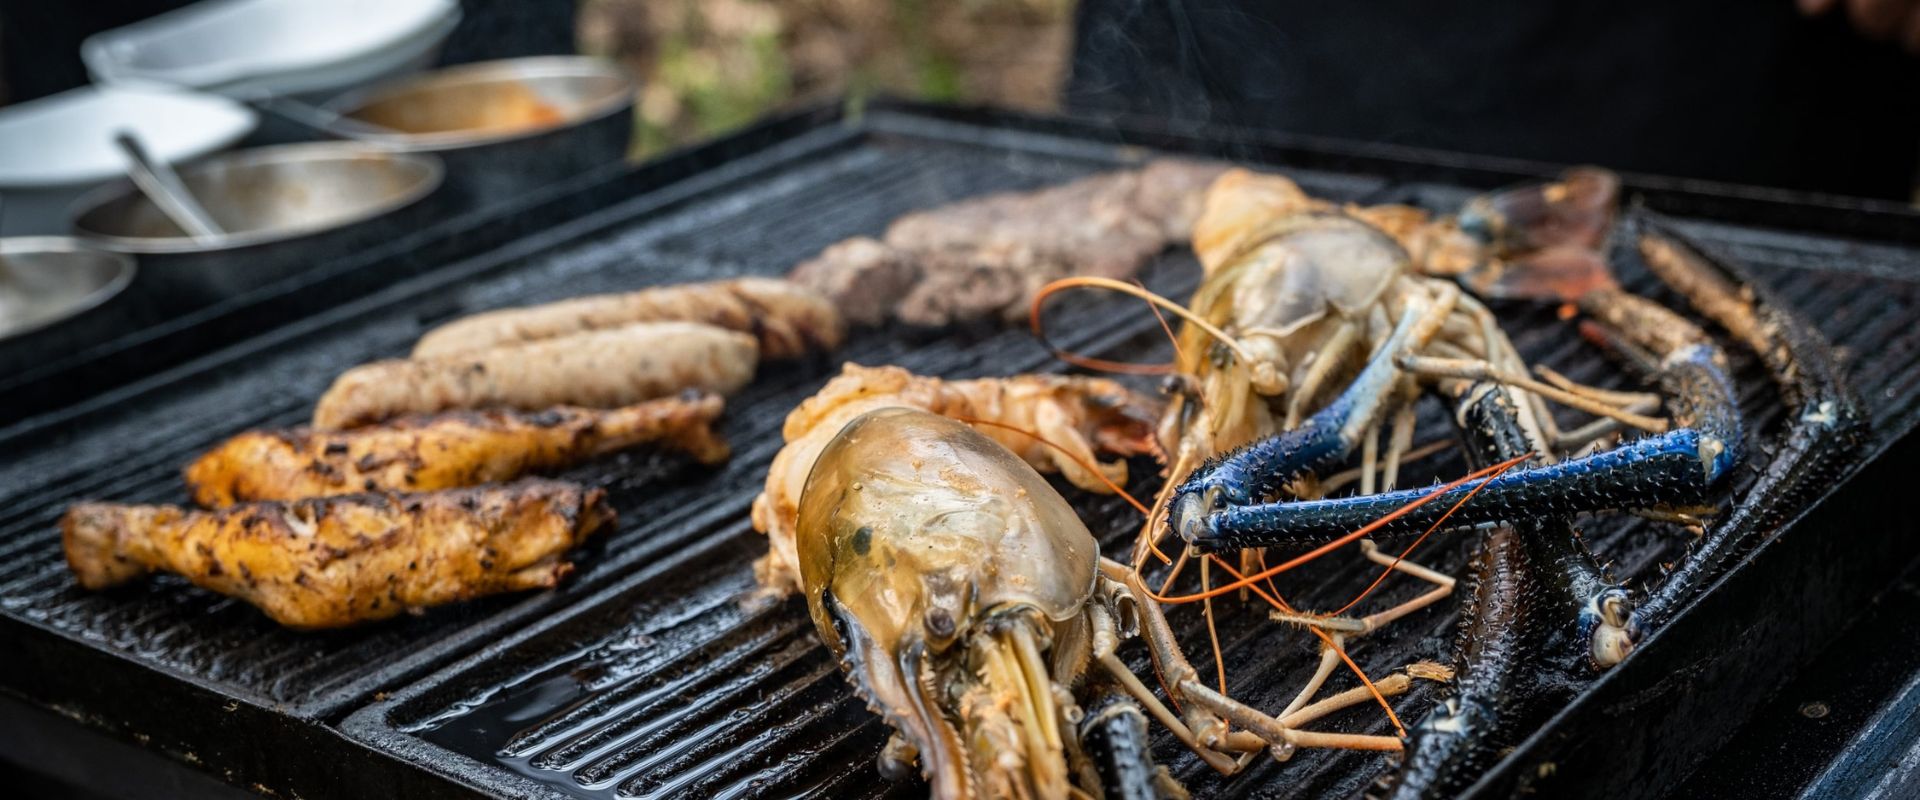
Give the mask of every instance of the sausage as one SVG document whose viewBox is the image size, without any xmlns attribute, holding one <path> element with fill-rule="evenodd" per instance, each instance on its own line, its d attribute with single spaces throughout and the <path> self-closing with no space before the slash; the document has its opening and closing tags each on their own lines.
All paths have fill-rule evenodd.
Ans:
<svg viewBox="0 0 1920 800">
<path fill-rule="evenodd" d="M 316 405 L 312 425 L 321 430 L 344 429 L 410 413 L 430 413 L 459 409 L 506 408 L 536 411 L 560 404 L 611 409 L 692 389 L 726 395 L 737 391 L 752 380 L 759 352 L 755 337 L 713 326 L 687 322 L 656 322 L 503 346 L 461 355 L 430 359 L 380 361 L 356 367 L 340 375 Z"/>
<path fill-rule="evenodd" d="M 823 297 L 790 281 L 754 277 L 659 287 L 632 292 L 579 297 L 546 304 L 484 312 L 454 320 L 425 333 L 411 353 L 415 359 L 446 356 L 640 323 L 677 320 L 703 323 L 755 335 L 765 359 L 788 359 L 836 349 L 844 342 L 846 325 L 840 313 Z"/>
</svg>

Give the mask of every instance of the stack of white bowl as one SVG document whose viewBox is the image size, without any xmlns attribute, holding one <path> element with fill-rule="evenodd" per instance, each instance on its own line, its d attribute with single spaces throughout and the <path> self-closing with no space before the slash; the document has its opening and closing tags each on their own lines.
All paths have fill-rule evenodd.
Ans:
<svg viewBox="0 0 1920 800">
<path fill-rule="evenodd" d="M 415 71 L 430 65 L 462 14 L 457 0 L 207 0 L 173 12 L 89 37 L 82 45 L 82 57 L 94 79 L 101 83 L 154 83 L 243 98 L 267 95 L 290 95 L 316 101 L 347 89 Z"/>
<path fill-rule="evenodd" d="M 458 0 L 208 0 L 91 37 L 82 44 L 82 56 L 97 85 L 0 109 L 0 235 L 66 233 L 68 205 L 87 190 L 124 176 L 125 162 L 112 140 L 122 129 L 136 134 L 156 160 L 176 165 L 232 146 L 258 126 L 257 114 L 239 101 L 270 96 L 292 96 L 311 102 L 428 67 L 462 15 Z"/>
<path fill-rule="evenodd" d="M 0 236 L 66 234 L 69 206 L 85 192 L 126 175 L 126 158 L 113 142 L 120 130 L 135 133 L 155 160 L 175 165 L 232 146 L 255 128 L 258 116 L 248 107 L 223 97 L 155 87 L 129 86 L 90 86 L 0 109 Z"/>
</svg>

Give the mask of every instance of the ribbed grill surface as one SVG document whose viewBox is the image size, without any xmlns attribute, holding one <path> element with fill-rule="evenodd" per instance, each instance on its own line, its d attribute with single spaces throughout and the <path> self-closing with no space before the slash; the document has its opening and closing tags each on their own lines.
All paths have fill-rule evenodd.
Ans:
<svg viewBox="0 0 1920 800">
<path fill-rule="evenodd" d="M 608 486 L 625 521 L 601 541 L 602 553 L 579 559 L 580 572 L 560 592 L 490 599 L 368 629 L 315 635 L 284 632 L 250 608 L 167 577 L 101 594 L 75 588 L 61 556 L 55 521 L 76 500 L 186 503 L 179 468 L 218 440 L 249 427 L 299 425 L 335 375 L 359 362 L 402 356 L 425 327 L 465 310 L 538 302 L 575 295 L 747 273 L 777 274 L 845 235 L 878 233 L 902 211 L 997 189 L 1048 185 L 1097 169 L 1100 164 L 959 146 L 876 142 L 856 149 L 832 146 L 766 154 L 751 181 L 736 181 L 661 215 L 642 215 L 558 247 L 532 254 L 506 270 L 335 326 L 89 419 L 70 434 L 9 453 L 0 465 L 0 611 L 181 675 L 209 681 L 226 694 L 318 718 L 398 681 L 418 667 L 473 646 L 502 625 L 572 601 L 651 554 L 709 533 L 704 526 L 740 517 L 765 460 L 777 449 L 783 415 L 829 376 L 841 358 L 867 363 L 905 363 L 918 343 L 874 335 L 819 365 L 766 367 L 751 390 L 730 402 L 726 430 L 739 455 L 715 476 L 638 453 L 584 467 L 574 478 Z M 998 372 L 997 359 L 1029 338 L 1018 332 L 986 331 L 951 337 L 912 366 L 939 374 Z M 1077 343 L 1117 334 L 1109 320 L 1074 337 Z M 1040 367 L 1045 353 L 1027 344 L 1023 369 Z M 1368 184 L 1331 176 L 1325 190 Z"/>
<path fill-rule="evenodd" d="M 177 469 L 201 449 L 248 426 L 296 424 L 334 375 L 357 362 L 402 354 L 424 327 L 461 311 L 736 273 L 775 274 L 844 236 L 879 233 L 898 214 L 982 192 L 1055 183 L 1099 168 L 1112 151 L 1085 145 L 1086 160 L 1042 150 L 875 134 L 853 146 L 773 154 L 747 176 L 659 214 L 638 215 L 469 283 L 337 325 L 85 421 L 69 435 L 8 456 L 0 467 L 0 612 L 250 702 L 330 723 L 364 706 L 345 723 L 348 734 L 489 785 L 512 772 L 553 793 L 623 797 L 923 794 L 923 787 L 880 783 L 872 764 L 885 730 L 849 692 L 797 601 L 754 601 L 750 564 L 765 548 L 745 519 L 787 412 L 848 360 L 961 378 L 1059 367 L 1024 331 L 983 327 L 937 332 L 863 331 L 833 360 L 764 369 L 753 387 L 731 402 L 725 426 L 737 455 L 713 473 L 638 453 L 583 466 L 567 477 L 607 486 L 622 523 L 575 558 L 580 571 L 559 591 L 487 600 L 365 629 L 318 635 L 283 632 L 249 607 L 168 579 L 97 595 L 73 588 L 52 523 L 74 499 L 184 503 Z M 1882 441 L 1912 426 L 1920 340 L 1910 323 L 1920 316 L 1920 253 L 1701 224 L 1689 228 L 1748 260 L 1847 347 Z M 1232 691 L 1262 708 L 1278 708 L 1312 669 L 1312 639 L 1268 622 L 1260 610 L 1225 601 L 1218 617 Z M 1163 735 L 1158 753 L 1199 795 L 1319 796 L 1349 794 L 1387 767 L 1381 756 L 1304 752 L 1288 764 L 1261 763 L 1240 779 L 1219 782 Z M 1055 341 L 1076 350 L 1135 360 L 1165 359 L 1168 348 L 1150 314 L 1114 299 L 1082 293 L 1056 304 Z M 1581 380 L 1618 385 L 1619 378 L 1546 309 L 1500 309 L 1523 353 Z M 1450 600 L 1354 647 L 1353 656 L 1375 676 L 1414 659 L 1447 659 L 1458 603 Z M 1624 575 L 1646 575 L 1683 545 L 1683 534 L 1664 525 L 1608 518 L 1587 524 L 1588 541 Z M 1298 606 L 1336 608 L 1369 580 L 1347 554 L 1279 583 Z M 1312 175 L 1309 191 L 1357 199 L 1453 203 L 1458 192 L 1352 176 Z M 1138 524 L 1123 502 L 1066 491 L 1091 527 L 1113 546 Z M 1760 429 L 1778 415 L 1770 386 L 1737 351 L 1751 428 Z M 1169 253 L 1148 272 L 1149 286 L 1183 298 L 1198 271 L 1188 256 Z M 1183 608 L 1174 618 L 1196 661 L 1211 678 L 1201 617 Z M 1418 558 L 1458 573 L 1469 536 L 1431 543 Z M 1326 730 L 1383 729 L 1377 708 L 1358 709 L 1324 723 Z M 1422 586 L 1396 578 L 1367 603 L 1383 608 Z M 1423 691 L 1395 704 L 1409 722 L 1422 716 L 1431 695 Z M 1444 435 L 1436 408 L 1425 408 L 1421 441 Z M 1444 457 L 1416 472 L 1417 479 L 1460 471 Z M 1139 463 L 1135 490 L 1152 489 L 1151 464 Z M 1144 670 L 1144 654 L 1131 645 L 1125 655 Z M 1650 291 L 1644 276 L 1627 275 L 1633 288 Z"/>
<path fill-rule="evenodd" d="M 391 726 L 398 731 L 370 738 L 415 738 L 525 776 L 551 792 L 604 797 L 918 795 L 924 787 L 882 783 L 872 765 L 886 730 L 848 691 L 795 599 L 768 607 L 753 599 L 749 562 L 765 550 L 762 540 L 737 516 L 701 536 L 721 541 L 711 549 L 626 580 L 603 602 L 435 677 L 402 696 L 355 716 L 349 729 Z M 1872 399 L 1881 436 L 1911 427 L 1915 346 L 1898 333 L 1920 306 L 1920 290 L 1908 282 L 1812 271 L 1857 254 L 1835 245 L 1696 224 L 1691 230 L 1740 254 L 1853 350 L 1863 392 Z M 1389 766 L 1384 757 L 1304 751 L 1288 764 L 1262 763 L 1240 779 L 1221 781 L 1162 734 L 1158 754 L 1200 795 L 1343 796 L 1365 785 Z M 1225 602 L 1218 627 L 1234 693 L 1266 708 L 1278 707 L 1312 670 L 1313 639 L 1268 623 L 1260 611 Z M 1555 366 L 1579 380 L 1622 386 L 1621 378 L 1547 309 L 1501 308 L 1510 332 L 1530 359 Z M 1608 518 L 1584 525 L 1590 544 L 1626 576 L 1649 575 L 1685 543 L 1682 531 L 1632 518 Z M 1376 676 L 1413 659 L 1447 659 L 1457 608 L 1452 601 L 1355 646 L 1355 657 Z M 929 340 L 891 359 L 912 368 L 968 375 L 1040 366 L 1029 344 L 1002 334 L 965 348 L 990 357 L 965 365 L 946 364 L 949 337 Z M 1322 608 L 1340 605 L 1372 578 L 1348 558 L 1279 585 L 1296 604 Z M 1098 320 L 1127 319 L 1102 355 L 1151 361 L 1168 355 L 1151 319 L 1122 306 L 1079 295 Z M 1115 499 L 1089 497 L 1065 491 L 1117 555 L 1136 523 L 1132 511 Z M 1770 385 L 1744 353 L 1734 351 L 1751 429 L 1769 431 L 1779 414 Z M 1188 257 L 1170 254 L 1150 272 L 1149 285 L 1179 297 L 1196 271 Z M 1884 275 L 1914 266 L 1914 253 L 1869 247 L 1852 260 Z M 1460 193 L 1425 187 L 1372 191 L 1371 200 L 1403 199 L 1447 208 Z M 1424 550 L 1423 560 L 1457 573 L 1467 553 L 1467 534 Z M 1200 616 L 1182 609 L 1174 620 L 1204 672 L 1206 637 Z M 1368 707 L 1328 721 L 1326 728 L 1386 730 L 1378 710 Z M 1424 587 L 1397 579 L 1371 601 L 1382 608 Z M 1410 722 L 1424 714 L 1431 695 L 1423 692 L 1396 705 Z M 1677 304 L 1644 275 L 1629 273 L 1630 287 Z M 1443 435 L 1436 407 L 1428 407 L 1420 439 Z M 1459 465 L 1441 460 L 1426 471 L 1457 474 Z M 1128 651 L 1137 669 L 1147 669 L 1138 647 Z M 1354 683 L 1342 673 L 1335 686 Z M 1151 490 L 1151 477 L 1134 488 Z"/>
</svg>

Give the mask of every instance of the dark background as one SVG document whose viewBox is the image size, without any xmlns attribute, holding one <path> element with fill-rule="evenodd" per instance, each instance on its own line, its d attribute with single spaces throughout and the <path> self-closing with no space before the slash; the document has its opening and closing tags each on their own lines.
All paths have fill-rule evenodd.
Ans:
<svg viewBox="0 0 1920 800">
<path fill-rule="evenodd" d="M 1195 131 L 1221 124 L 1558 162 L 1588 162 L 1623 170 L 1900 199 L 1909 198 L 1920 144 L 1920 63 L 1897 45 L 1866 40 L 1839 13 L 1805 19 L 1789 0 L 1623 0 L 1592 2 L 1374 0 L 1348 3 L 1116 0 L 1082 0 L 1067 106 L 1098 115 L 1146 115 L 1170 119 Z"/>
<path fill-rule="evenodd" d="M 1468 4 L 1397 0 L 1337 3 L 1215 0 L 699 0 L 466 0 L 464 22 L 446 43 L 446 63 L 581 50 L 618 59 L 643 79 L 637 147 L 645 153 L 701 140 L 785 107 L 846 95 L 886 94 L 1106 117 L 1146 115 L 1192 129 L 1236 126 L 1566 163 L 1589 162 L 1626 170 L 1910 201 L 1920 152 L 1920 62 L 1896 45 L 1864 37 L 1841 11 L 1805 18 L 1790 0 L 1642 0 L 1545 2 L 1485 0 Z M 77 47 L 84 36 L 185 4 L 180 0 L 0 1 L 0 102 L 19 102 L 86 83 Z"/>
</svg>

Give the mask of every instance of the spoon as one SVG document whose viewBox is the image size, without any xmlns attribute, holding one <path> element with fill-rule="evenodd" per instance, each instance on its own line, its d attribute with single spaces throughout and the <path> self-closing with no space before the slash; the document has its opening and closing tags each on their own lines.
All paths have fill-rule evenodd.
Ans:
<svg viewBox="0 0 1920 800">
<path fill-rule="evenodd" d="M 256 99 L 256 103 L 265 108 L 291 120 L 316 129 L 350 135 L 385 136 L 406 136 L 405 132 L 342 114 L 289 97 L 281 96 L 267 96 Z"/>
<path fill-rule="evenodd" d="M 200 204 L 196 201 L 180 179 L 166 164 L 151 159 L 145 149 L 131 132 L 124 130 L 115 135 L 115 141 L 129 160 L 128 171 L 138 188 L 172 221 L 190 236 L 198 244 L 215 244 L 224 232 Z"/>
</svg>

